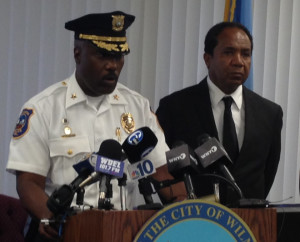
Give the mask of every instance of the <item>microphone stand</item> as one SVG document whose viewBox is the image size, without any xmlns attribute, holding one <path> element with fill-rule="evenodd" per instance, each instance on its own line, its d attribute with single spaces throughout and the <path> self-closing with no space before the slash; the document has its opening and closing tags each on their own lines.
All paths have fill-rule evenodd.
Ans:
<svg viewBox="0 0 300 242">
<path fill-rule="evenodd" d="M 76 203 L 78 206 L 83 205 L 84 201 L 84 199 L 85 189 L 82 187 L 78 189 L 77 192 L 76 199 Z"/>
<path fill-rule="evenodd" d="M 183 176 L 184 183 L 187 191 L 188 199 L 196 199 L 196 194 L 195 196 L 194 188 L 192 182 L 191 177 L 188 173 L 184 173 Z"/>
<path fill-rule="evenodd" d="M 138 185 L 140 193 L 142 194 L 145 200 L 146 204 L 142 205 L 139 205 L 138 208 L 140 210 L 157 210 L 162 208 L 163 206 L 159 203 L 154 203 L 151 195 L 155 193 L 155 192 L 152 187 L 151 183 L 148 178 L 143 178 L 139 180 L 138 181 Z"/>
<path fill-rule="evenodd" d="M 118 185 L 120 188 L 120 196 L 121 210 L 127 210 L 126 203 L 127 205 L 126 196 L 126 192 L 122 190 L 124 189 L 122 188 L 125 188 L 127 179 L 127 177 L 126 173 L 124 173 L 122 178 L 118 178 Z"/>
<path fill-rule="evenodd" d="M 215 202 L 220 203 L 221 199 L 220 201 L 220 183 L 218 178 L 217 177 L 213 179 L 213 188 L 214 192 Z M 215 170 L 213 173 L 216 174 Z"/>
<path fill-rule="evenodd" d="M 167 187 L 171 187 L 173 185 L 179 183 L 177 182 L 181 182 L 181 180 L 173 179 L 174 180 L 166 179 L 168 180 L 159 181 L 155 180 L 152 176 L 148 177 L 148 178 L 153 185 L 156 191 Z M 176 197 L 174 197 L 169 200 L 165 200 L 164 198 L 160 197 L 161 200 L 164 205 L 169 204 L 170 204 L 176 200 Z"/>
<path fill-rule="evenodd" d="M 109 210 L 113 208 L 113 203 L 112 205 L 110 199 L 112 196 L 112 184 L 110 184 L 110 178 L 109 178 L 106 176 L 102 176 L 99 183 L 99 194 L 98 205 L 98 209 L 100 209 Z"/>
</svg>

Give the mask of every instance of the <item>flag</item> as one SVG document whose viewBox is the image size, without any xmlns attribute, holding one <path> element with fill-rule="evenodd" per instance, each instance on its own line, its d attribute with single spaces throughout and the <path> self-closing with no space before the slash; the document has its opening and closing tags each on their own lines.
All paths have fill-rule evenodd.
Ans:
<svg viewBox="0 0 300 242">
<path fill-rule="evenodd" d="M 247 27 L 247 28 L 250 32 L 252 35 L 252 0 L 225 0 L 224 19 L 224 21 L 237 22 L 238 22 L 242 24 Z M 253 88 L 253 71 L 252 66 L 251 64 L 250 72 L 248 78 L 244 84 L 247 87 L 252 90 Z"/>
</svg>

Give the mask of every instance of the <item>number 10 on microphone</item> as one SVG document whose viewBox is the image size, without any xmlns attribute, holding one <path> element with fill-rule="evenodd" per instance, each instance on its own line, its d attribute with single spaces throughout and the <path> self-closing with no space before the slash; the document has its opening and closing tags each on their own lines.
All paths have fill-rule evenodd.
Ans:
<svg viewBox="0 0 300 242">
<path fill-rule="evenodd" d="M 150 160 L 142 160 L 142 161 L 132 164 L 128 166 L 128 171 L 129 175 L 132 180 L 140 179 L 144 177 L 146 177 L 156 172 L 156 170 L 153 164 Z"/>
</svg>

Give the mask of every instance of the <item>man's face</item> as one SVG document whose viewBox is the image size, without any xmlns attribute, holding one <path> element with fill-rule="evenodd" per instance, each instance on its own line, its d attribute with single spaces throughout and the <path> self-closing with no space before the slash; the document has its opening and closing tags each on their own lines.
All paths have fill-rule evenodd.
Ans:
<svg viewBox="0 0 300 242">
<path fill-rule="evenodd" d="M 251 63 L 251 43 L 249 38 L 246 33 L 242 30 L 238 28 L 226 28 L 218 35 L 218 43 L 213 52 L 213 56 L 206 53 L 204 55 L 204 59 L 207 66 L 210 78 L 214 84 L 220 88 L 224 93 L 229 94 L 235 91 L 237 87 L 245 82 L 249 74 Z"/>
<path fill-rule="evenodd" d="M 74 51 L 74 55 L 76 63 L 76 78 L 80 86 L 86 95 L 93 96 L 95 97 L 100 95 L 109 94 L 113 92 L 115 88 L 121 71 L 124 64 L 124 55 L 109 55 L 101 53 L 99 48 L 90 43 L 86 41 L 81 41 L 75 45 Z"/>
</svg>

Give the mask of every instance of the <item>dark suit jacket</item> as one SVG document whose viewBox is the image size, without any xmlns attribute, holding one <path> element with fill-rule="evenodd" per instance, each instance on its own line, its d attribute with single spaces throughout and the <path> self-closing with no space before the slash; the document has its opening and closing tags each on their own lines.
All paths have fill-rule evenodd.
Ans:
<svg viewBox="0 0 300 242">
<path fill-rule="evenodd" d="M 283 113 L 280 106 L 260 96 L 243 86 L 243 96 L 245 104 L 245 133 L 243 142 L 238 159 L 230 169 L 237 183 L 243 192 L 246 198 L 258 198 L 265 199 L 269 192 L 275 177 L 280 157 L 281 145 L 281 134 Z M 197 138 L 205 132 L 209 135 L 218 139 L 218 134 L 213 115 L 206 77 L 199 84 L 183 89 L 161 99 L 156 113 L 159 121 L 164 131 L 167 143 L 171 148 L 175 141 L 182 140 L 194 149 L 198 147 Z M 209 184 L 197 184 L 199 190 L 205 188 Z"/>
</svg>

